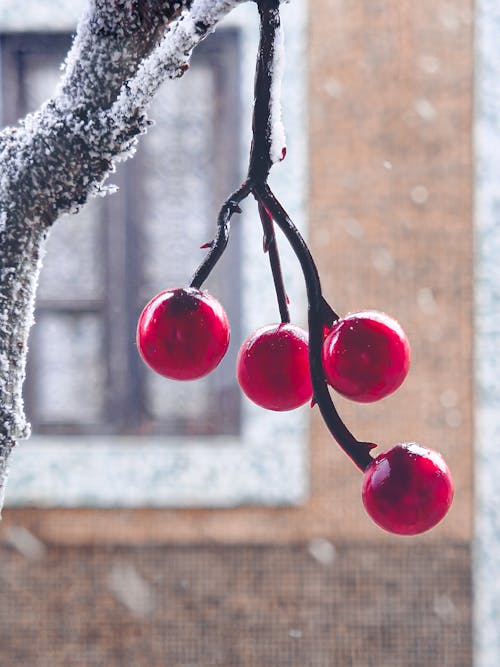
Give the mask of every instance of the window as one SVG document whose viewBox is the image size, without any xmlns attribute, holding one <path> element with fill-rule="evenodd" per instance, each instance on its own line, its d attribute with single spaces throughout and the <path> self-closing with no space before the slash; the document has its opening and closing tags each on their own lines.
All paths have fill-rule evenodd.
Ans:
<svg viewBox="0 0 500 667">
<path fill-rule="evenodd" d="M 187 281 L 203 253 L 196 248 L 213 237 L 217 209 L 246 170 L 250 138 L 254 72 L 258 38 L 258 17 L 254 3 L 246 3 L 233 12 L 224 23 L 195 53 L 192 70 L 180 80 L 168 82 L 155 103 L 158 127 L 141 140 L 140 152 L 110 179 L 127 198 L 114 195 L 92 203 L 75 218 L 60 221 L 50 239 L 56 264 L 51 268 L 47 257 L 39 297 L 37 321 L 29 343 L 45 369 L 33 367 L 27 394 L 37 434 L 13 451 L 7 505 L 130 507 L 229 507 L 242 504 L 289 505 L 301 502 L 307 494 L 307 435 L 309 410 L 305 407 L 286 414 L 263 411 L 234 390 L 234 358 L 242 339 L 261 325 L 276 321 L 277 309 L 267 258 L 262 252 L 262 231 L 256 207 L 250 200 L 234 221 L 229 248 L 216 272 L 211 290 L 230 312 L 232 341 L 229 356 L 205 385 L 170 383 L 155 376 L 138 360 L 133 338 L 138 311 L 153 294 L 171 284 Z M 284 119 L 289 136 L 286 162 L 273 168 L 272 183 L 297 225 L 306 233 L 307 134 L 306 129 L 306 8 L 304 3 L 290 3 L 283 11 L 287 43 L 287 66 L 282 88 Z M 0 90 L 7 88 L 6 78 L 38 70 L 44 61 L 61 62 L 61 55 L 54 57 L 52 45 L 63 54 L 74 19 L 85 0 L 38 0 L 36 13 L 0 7 L 0 30 L 4 54 Z M 76 396 L 82 404 L 80 379 L 67 378 L 65 387 L 72 386 L 75 400 L 62 410 L 54 401 L 60 369 L 55 368 L 51 388 L 42 393 L 35 383 L 45 381 L 58 360 L 43 352 L 42 319 L 54 332 L 71 331 L 63 349 L 73 365 L 71 375 L 91 372 L 88 359 L 102 360 L 102 367 L 93 371 L 102 388 L 98 400 L 87 389 L 88 405 L 76 417 Z M 299 267 L 284 243 L 281 257 L 294 320 L 305 321 L 305 293 Z M 58 277 L 65 254 L 71 255 L 71 265 L 64 268 L 80 279 L 67 300 Z M 5 121 L 16 122 L 15 109 L 26 109 L 27 102 L 4 99 Z M 213 131 L 200 157 L 199 138 L 207 139 L 207 115 L 198 116 L 208 103 Z M 196 402 L 187 417 L 173 411 L 176 405 Z M 188 114 L 201 126 L 190 133 L 182 126 Z M 182 103 L 182 94 L 200 98 L 199 109 Z M 130 322 L 128 335 L 115 329 L 127 316 Z M 33 107 L 52 90 L 45 82 Z M 125 397 L 133 385 L 142 405 Z M 36 43 L 37 57 L 28 55 L 27 42 Z M 68 340 L 78 340 L 78 363 Z M 174 188 L 185 188 L 189 196 L 174 196 Z M 67 237 L 79 252 L 67 251 Z M 55 28 L 59 31 L 42 40 L 40 36 Z M 89 270 L 75 268 L 85 259 Z M 21 58 L 16 43 L 24 45 Z M 181 109 L 182 123 L 175 120 Z M 48 53 L 41 55 L 41 43 Z M 197 168 L 207 180 L 200 180 Z"/>
<path fill-rule="evenodd" d="M 150 113 L 157 123 L 144 139 L 134 160 L 121 165 L 114 179 L 121 189 L 113 196 L 91 201 L 79 214 L 56 224 L 50 236 L 40 282 L 34 328 L 31 337 L 25 399 L 35 433 L 110 434 L 227 434 L 239 431 L 240 397 L 234 378 L 234 345 L 217 372 L 195 383 L 178 383 L 159 377 L 142 363 L 135 348 L 135 329 L 138 315 L 146 302 L 162 289 L 186 284 L 200 257 L 195 249 L 213 236 L 218 206 L 239 181 L 237 99 L 238 32 L 232 28 L 219 32 L 195 51 L 189 76 L 179 85 L 165 86 L 155 99 Z M 58 67 L 70 45 L 70 36 L 27 34 L 2 38 L 4 119 L 11 123 L 39 106 L 54 89 L 60 74 Z M 235 336 L 240 319 L 238 242 L 236 229 L 229 251 L 207 286 L 227 308 Z"/>
</svg>

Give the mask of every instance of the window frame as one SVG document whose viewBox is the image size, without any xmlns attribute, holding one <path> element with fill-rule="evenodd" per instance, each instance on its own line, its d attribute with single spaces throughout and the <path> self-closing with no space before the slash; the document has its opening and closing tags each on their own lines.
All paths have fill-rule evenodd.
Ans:
<svg viewBox="0 0 500 667">
<path fill-rule="evenodd" d="M 500 534 L 499 530 L 500 500 L 498 449 L 500 434 L 500 422 L 498 408 L 500 401 L 500 368 L 498 346 L 500 339 L 500 269 L 497 250 L 500 246 L 500 188 L 499 183 L 500 161 L 500 60 L 498 56 L 498 45 L 500 38 L 500 9 L 497 3 L 487 0 L 478 0 L 475 6 L 474 122 L 473 129 L 474 157 L 474 331 L 475 431 L 474 494 L 475 498 L 473 564 L 474 614 L 474 664 L 481 667 L 500 664 L 500 635 L 498 631 L 498 619 L 500 612 L 499 584 L 492 574 L 500 569 Z"/>
<path fill-rule="evenodd" d="M 64 436 L 36 436 L 15 448 L 11 461 L 11 474 L 6 501 L 7 506 L 132 508 L 143 507 L 175 507 L 229 508 L 242 505 L 291 506 L 302 504 L 308 496 L 309 484 L 308 452 L 310 411 L 307 406 L 286 413 L 266 412 L 243 397 L 240 435 L 235 436 L 177 437 L 73 437 L 70 445 Z M 287 45 L 286 69 L 282 87 L 283 115 L 288 134 L 287 160 L 273 169 L 270 182 L 303 235 L 307 237 L 307 178 L 308 168 L 307 133 L 307 2 L 284 4 L 282 13 Z M 262 232 L 256 208 L 250 200 L 233 226 L 241 228 L 243 298 L 242 303 L 242 331 L 249 333 L 277 318 L 277 306 L 266 257 L 262 254 Z M 237 110 L 240 121 L 241 170 L 246 170 L 250 140 L 255 56 L 258 45 L 258 16 L 253 3 L 244 3 L 229 15 L 223 26 L 239 29 L 242 47 L 238 73 L 241 84 Z M 290 250 L 282 243 L 282 263 L 294 321 L 303 325 L 306 313 L 305 291 L 301 272 Z"/>
</svg>

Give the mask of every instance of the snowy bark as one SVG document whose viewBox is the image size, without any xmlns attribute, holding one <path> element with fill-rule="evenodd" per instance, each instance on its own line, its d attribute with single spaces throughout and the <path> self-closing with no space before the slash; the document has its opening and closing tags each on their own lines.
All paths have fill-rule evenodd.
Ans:
<svg viewBox="0 0 500 667">
<path fill-rule="evenodd" d="M 149 123 L 146 114 L 147 105 L 164 79 L 181 76 L 187 68 L 191 52 L 228 12 L 244 0 L 90 0 L 87 11 L 80 21 L 73 46 L 68 56 L 64 76 L 54 97 L 18 125 L 0 132 L 0 488 L 0 508 L 7 475 L 8 458 L 16 440 L 28 437 L 30 429 L 25 417 L 21 392 L 25 374 L 28 335 L 33 319 L 34 301 L 44 243 L 51 225 L 63 213 L 74 212 L 92 196 L 106 193 L 104 182 L 118 160 L 127 159 L 133 152 L 138 136 L 146 131 Z"/>
</svg>

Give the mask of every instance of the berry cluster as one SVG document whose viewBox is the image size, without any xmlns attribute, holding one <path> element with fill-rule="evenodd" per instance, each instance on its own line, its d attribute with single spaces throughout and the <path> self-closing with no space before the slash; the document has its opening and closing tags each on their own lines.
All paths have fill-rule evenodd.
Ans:
<svg viewBox="0 0 500 667">
<path fill-rule="evenodd" d="M 279 0 L 257 0 L 261 27 L 254 96 L 253 135 L 247 179 L 222 205 L 217 222 L 217 234 L 212 242 L 204 245 L 209 251 L 187 288 L 169 289 L 155 296 L 145 307 L 139 319 L 137 334 L 138 349 L 145 362 L 161 375 L 178 380 L 191 380 L 205 376 L 216 368 L 226 353 L 230 336 L 228 318 L 219 302 L 200 288 L 221 257 L 228 243 L 231 217 L 241 211 L 239 203 L 251 194 L 256 199 L 264 234 L 264 250 L 268 253 L 282 322 L 261 328 L 244 341 L 238 353 L 236 374 L 241 388 L 250 399 L 260 406 L 275 411 L 291 410 L 311 401 L 317 405 L 328 428 L 340 446 L 364 474 L 362 497 L 365 508 L 375 523 L 391 533 L 413 535 L 429 530 L 444 517 L 452 503 L 453 487 L 450 472 L 441 456 L 414 443 L 399 444 L 374 458 L 371 454 L 374 444 L 357 440 L 341 420 L 332 401 L 329 387 L 350 400 L 366 403 L 383 399 L 399 388 L 408 373 L 410 361 L 410 347 L 404 331 L 394 319 L 376 311 L 363 311 L 340 318 L 324 299 L 316 266 L 305 241 L 268 185 L 268 177 L 276 151 L 272 149 L 276 102 L 272 100 L 273 77 L 278 68 L 273 67 L 280 34 Z M 299 261 L 306 285 L 308 301 L 308 332 L 291 324 L 273 224 L 281 229 Z"/>
<path fill-rule="evenodd" d="M 219 302 L 206 292 L 191 288 L 177 288 L 161 292 L 148 303 L 140 316 L 137 331 L 137 345 L 142 358 L 157 373 L 174 380 L 192 380 L 205 376 L 217 367 L 228 349 L 230 333 L 227 315 Z M 444 517 L 452 501 L 453 488 L 448 468 L 440 455 L 412 443 L 399 445 L 377 457 L 366 467 L 362 495 L 366 511 L 378 525 L 393 533 L 416 534 L 431 528 Z M 355 401 L 370 402 L 384 398 L 399 387 L 408 373 L 410 361 L 410 347 L 404 331 L 396 321 L 382 313 L 367 311 L 348 315 L 326 330 L 322 350 L 323 365 L 328 384 L 339 393 Z M 242 343 L 237 358 L 237 376 L 240 387 L 251 400 L 263 408 L 278 411 L 292 410 L 310 401 L 313 395 L 310 371 L 308 333 L 301 328 L 286 322 L 260 328 Z"/>
</svg>

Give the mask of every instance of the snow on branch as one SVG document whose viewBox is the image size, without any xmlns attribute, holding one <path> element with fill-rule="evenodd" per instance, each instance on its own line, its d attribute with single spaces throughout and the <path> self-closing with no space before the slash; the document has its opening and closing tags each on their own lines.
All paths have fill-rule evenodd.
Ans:
<svg viewBox="0 0 500 667">
<path fill-rule="evenodd" d="M 16 441 L 29 436 L 29 426 L 25 419 L 21 392 L 25 374 L 28 335 L 33 319 L 34 300 L 45 239 L 52 223 L 63 213 L 74 212 L 91 196 L 107 192 L 104 183 L 117 161 L 133 155 L 138 136 L 146 131 L 149 123 L 146 113 L 147 105 L 164 80 L 182 75 L 187 68 L 192 51 L 241 0 L 91 0 L 79 24 L 74 42 L 66 61 L 64 75 L 54 97 L 15 126 L 7 128 L 0 133 L 0 485 L 3 495 L 9 454 Z"/>
</svg>

